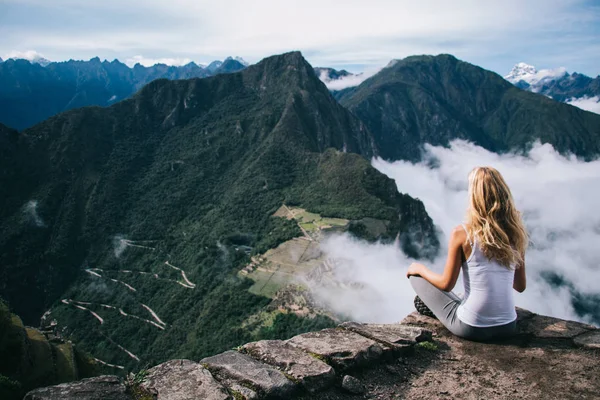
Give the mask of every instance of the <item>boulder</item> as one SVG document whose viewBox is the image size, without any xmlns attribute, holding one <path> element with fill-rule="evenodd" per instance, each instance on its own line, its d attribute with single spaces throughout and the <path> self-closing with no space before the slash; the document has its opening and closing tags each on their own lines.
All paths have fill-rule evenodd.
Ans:
<svg viewBox="0 0 600 400">
<path fill-rule="evenodd" d="M 295 384 L 291 381 L 280 371 L 268 365 L 262 363 L 249 356 L 236 351 L 228 351 L 223 353 L 201 360 L 201 364 L 207 368 L 217 379 L 227 386 L 231 388 L 234 383 L 253 390 L 262 398 L 289 398 L 295 389 Z"/>
<path fill-rule="evenodd" d="M 301 350 L 282 341 L 276 340 L 264 340 L 262 341 L 249 343 L 242 347 L 246 353 L 261 361 L 275 366 L 279 368 L 299 382 L 310 392 L 316 392 L 330 385 L 335 377 L 335 372 L 331 366 Z"/>
<path fill-rule="evenodd" d="M 214 400 L 225 400 L 230 398 L 229 394 L 225 388 L 213 378 L 210 372 L 201 365 L 195 362 L 188 360 L 171 360 L 158 365 L 150 369 L 144 381 L 140 386 L 151 393 L 157 395 L 157 400 L 193 400 L 197 399 Z"/>
<path fill-rule="evenodd" d="M 346 329 L 384 344 L 397 350 L 402 351 L 408 349 L 417 342 L 428 341 L 432 339 L 432 332 L 421 327 L 398 324 L 365 324 L 353 322 L 345 322 L 339 326 Z"/>
<path fill-rule="evenodd" d="M 79 381 L 41 388 L 33 390 L 26 394 L 23 400 L 130 400 L 131 398 L 127 393 L 125 385 L 115 376 L 101 376 L 90 378 Z"/>
<path fill-rule="evenodd" d="M 355 394 L 364 394 L 367 390 L 360 380 L 349 375 L 345 375 L 342 382 L 342 388 L 350 393 Z"/>
<path fill-rule="evenodd" d="M 600 349 L 600 329 L 595 329 L 582 334 L 574 338 L 574 342 L 577 346 L 582 347 L 588 349 Z"/>
<path fill-rule="evenodd" d="M 359 366 L 378 359 L 382 356 L 384 352 L 391 351 L 392 349 L 363 336 L 345 329 L 326 329 L 321 331 L 305 333 L 294 337 L 288 340 L 287 343 L 295 347 L 299 348 L 320 358 L 337 368 L 342 370 Z"/>
</svg>

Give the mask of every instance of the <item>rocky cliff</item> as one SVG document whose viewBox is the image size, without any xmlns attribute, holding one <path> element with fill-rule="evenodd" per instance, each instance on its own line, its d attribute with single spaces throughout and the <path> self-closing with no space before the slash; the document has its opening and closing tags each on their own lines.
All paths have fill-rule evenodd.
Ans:
<svg viewBox="0 0 600 400">
<path fill-rule="evenodd" d="M 600 385 L 600 364 L 598 358 L 600 347 L 600 330 L 590 325 L 538 315 L 525 310 L 518 310 L 519 335 L 509 340 L 492 343 L 469 342 L 453 336 L 436 320 L 413 313 L 399 323 L 383 325 L 346 322 L 335 328 L 302 334 L 283 341 L 259 341 L 201 360 L 171 360 L 139 373 L 122 383 L 116 376 L 104 376 L 61 385 L 37 389 L 25 395 L 27 400 L 58 399 L 232 399 L 294 398 L 299 399 L 387 399 L 402 398 L 419 399 L 452 398 L 476 399 L 483 398 L 507 399 L 522 398 L 597 398 Z"/>
</svg>

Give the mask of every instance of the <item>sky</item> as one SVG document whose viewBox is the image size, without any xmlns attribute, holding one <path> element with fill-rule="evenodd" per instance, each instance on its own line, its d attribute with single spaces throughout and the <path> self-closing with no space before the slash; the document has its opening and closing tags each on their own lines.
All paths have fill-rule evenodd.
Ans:
<svg viewBox="0 0 600 400">
<path fill-rule="evenodd" d="M 600 269 L 597 264 L 600 257 L 600 215 L 597 211 L 597 200 L 600 196 L 600 159 L 588 162 L 560 155 L 548 144 L 536 144 L 527 155 L 507 154 L 499 155 L 467 142 L 454 140 L 448 148 L 425 145 L 423 161 L 418 163 L 402 161 L 388 162 L 381 159 L 372 160 L 373 166 L 394 180 L 399 191 L 421 200 L 440 233 L 441 251 L 435 260 L 418 260 L 439 273 L 443 270 L 447 249 L 446 244 L 453 229 L 464 221 L 467 206 L 468 174 L 475 166 L 490 165 L 500 170 L 511 189 L 517 207 L 521 212 L 530 237 L 530 245 L 526 253 L 527 289 L 522 293 L 514 293 L 516 305 L 541 314 L 598 324 L 600 315 L 578 314 L 572 304 L 573 296 L 600 296 Z M 361 322 L 393 323 L 415 310 L 413 304 L 414 293 L 405 275 L 408 267 L 413 260 L 404 255 L 397 244 L 368 243 L 345 235 L 330 237 L 322 247 L 328 257 L 336 260 L 335 279 L 343 284 L 337 288 L 312 286 L 317 298 L 335 311 Z M 550 284 L 551 277 L 560 277 L 566 284 L 559 287 Z M 454 291 L 463 292 L 461 275 Z"/>
<path fill-rule="evenodd" d="M 116 58 L 131 65 L 137 62 L 150 65 L 156 61 L 177 65 L 189 62 L 205 63 L 228 56 L 240 56 L 253 64 L 267 56 L 299 49 L 313 66 L 326 66 L 358 72 L 383 66 L 391 60 L 417 54 L 450 53 L 461 59 L 505 75 L 518 62 L 523 61 L 541 68 L 555 68 L 560 66 L 592 76 L 600 75 L 600 0 L 436 0 L 373 0 L 369 1 L 295 0 L 142 0 L 0 0 L 0 57 L 5 58 L 30 52 L 54 61 L 98 57 L 110 60 Z"/>
</svg>

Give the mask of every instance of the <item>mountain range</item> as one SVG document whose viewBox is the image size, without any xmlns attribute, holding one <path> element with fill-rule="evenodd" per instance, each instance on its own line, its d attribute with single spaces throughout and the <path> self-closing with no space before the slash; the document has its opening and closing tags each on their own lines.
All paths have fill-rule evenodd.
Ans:
<svg viewBox="0 0 600 400">
<path fill-rule="evenodd" d="M 333 324 L 326 314 L 312 319 L 288 312 L 269 319 L 265 310 L 272 300 L 248 291 L 254 283 L 237 272 L 265 252 L 302 235 L 305 228 L 289 219 L 272 216 L 284 205 L 329 217 L 351 221 L 348 230 L 358 237 L 397 243 L 409 257 L 432 258 L 440 247 L 436 230 L 421 201 L 397 192 L 395 182 L 373 168 L 368 160 L 376 156 L 391 160 L 420 160 L 423 144 L 446 145 L 454 138 L 466 139 L 496 152 L 527 149 L 535 140 L 551 144 L 559 151 L 590 159 L 600 155 L 600 116 L 516 87 L 498 75 L 448 55 L 411 57 L 395 61 L 357 86 L 332 94 L 299 52 L 269 57 L 248 67 L 233 59 L 212 67 L 225 73 L 241 66 L 239 71 L 185 79 L 186 74 L 205 74 L 209 68 L 156 66 L 149 68 L 100 61 L 52 63 L 45 67 L 17 59 L 1 63 L 2 79 L 29 83 L 10 86 L 12 95 L 27 93 L 11 110 L 23 116 L 43 109 L 50 117 L 22 131 L 0 124 L 0 293 L 25 324 L 34 325 L 42 318 L 96 359 L 131 370 L 174 358 L 198 359 L 252 340 L 278 338 Z M 96 99 L 116 98 L 104 107 L 79 107 Z M 55 97 L 75 108 L 64 112 L 53 111 Z M 52 71 L 60 71 L 74 78 L 63 88 Z"/>
<path fill-rule="evenodd" d="M 236 72 L 246 67 L 247 63 L 239 58 L 228 58 L 223 61 L 215 61 L 205 68 L 192 62 L 180 67 L 158 64 L 148 67 L 137 64 L 131 68 L 117 60 L 110 62 L 102 61 L 97 57 L 88 61 L 44 62 L 37 60 L 33 62 L 23 59 L 8 59 L 0 64 L 0 123 L 19 130 L 24 129 L 42 121 L 58 113 L 75 108 L 92 105 L 107 106 L 129 97 L 147 83 L 159 78 L 176 79 L 185 79 L 197 77 L 205 77 L 218 74 Z"/>
</svg>

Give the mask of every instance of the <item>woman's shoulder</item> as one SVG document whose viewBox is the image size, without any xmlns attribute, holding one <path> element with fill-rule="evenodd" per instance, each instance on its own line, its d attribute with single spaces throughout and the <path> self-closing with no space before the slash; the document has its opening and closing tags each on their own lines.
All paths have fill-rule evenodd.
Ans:
<svg viewBox="0 0 600 400">
<path fill-rule="evenodd" d="M 457 226 L 452 230 L 451 234 L 450 239 L 452 242 L 463 243 L 467 240 L 467 235 L 466 226 L 462 224 Z"/>
</svg>

